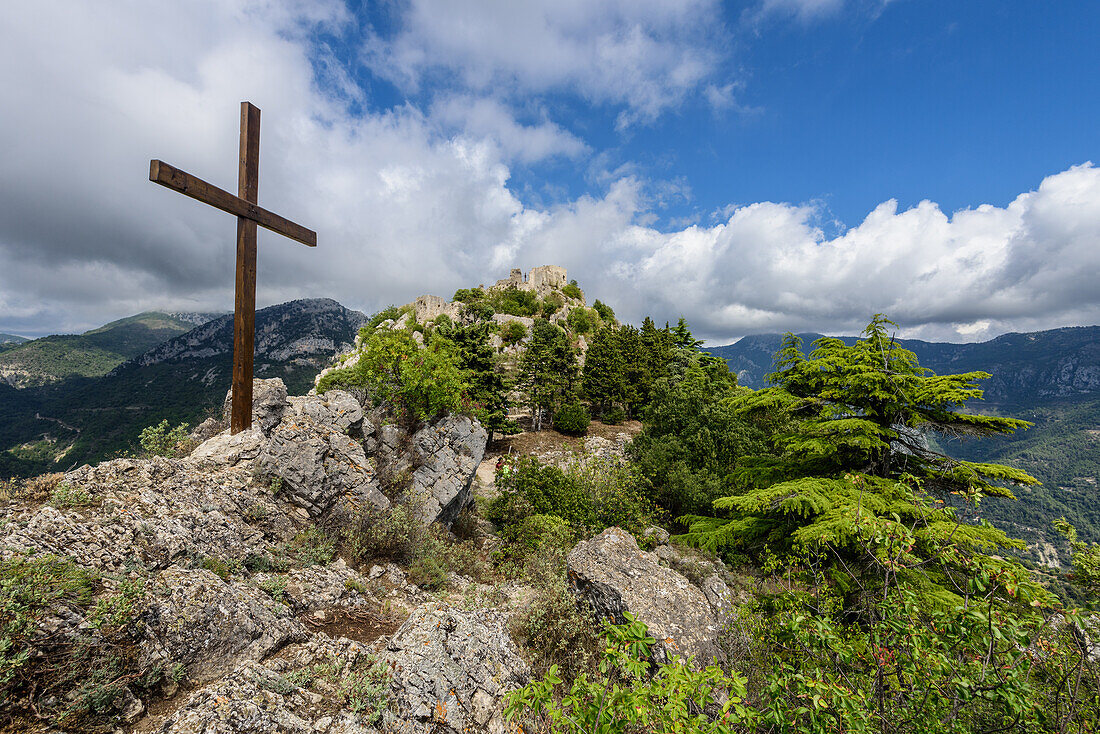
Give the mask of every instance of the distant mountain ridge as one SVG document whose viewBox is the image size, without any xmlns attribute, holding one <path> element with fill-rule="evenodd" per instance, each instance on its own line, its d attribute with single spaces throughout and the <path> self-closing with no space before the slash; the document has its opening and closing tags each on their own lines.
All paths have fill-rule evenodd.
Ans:
<svg viewBox="0 0 1100 734">
<path fill-rule="evenodd" d="M 109 323 L 79 335 L 54 335 L 26 341 L 0 352 L 0 381 L 17 388 L 25 388 L 53 383 L 76 377 L 94 377 L 103 375 L 126 360 L 141 354 L 174 336 L 185 333 L 196 325 L 214 319 L 216 314 L 146 312 Z"/>
<path fill-rule="evenodd" d="M 989 371 L 993 376 L 982 383 L 987 403 L 1029 404 L 1037 400 L 1073 397 L 1100 392 L 1100 326 L 1068 327 L 1037 332 L 1004 334 L 986 342 L 960 344 L 928 342 L 922 340 L 898 339 L 899 343 L 916 354 L 920 364 L 940 374 L 975 371 Z M 706 349 L 712 354 L 725 359 L 731 370 L 737 373 L 740 384 L 756 389 L 764 386 L 766 374 L 773 370 L 773 356 L 781 344 L 783 334 L 763 334 L 745 337 L 734 344 Z M 804 349 L 809 352 L 812 342 L 823 335 L 803 332 Z M 838 337 L 850 345 L 856 337 Z"/>
<path fill-rule="evenodd" d="M 18 344 L 30 341 L 29 338 L 7 333 L 0 333 L 0 344 Z"/>
<path fill-rule="evenodd" d="M 132 448 L 141 429 L 163 419 L 195 425 L 220 406 L 231 381 L 233 338 L 233 315 L 222 315 L 184 333 L 176 333 L 116 366 L 105 374 L 91 377 L 75 377 L 17 390 L 0 383 L 0 476 L 38 473 L 98 459 Z M 281 377 L 293 395 L 303 393 L 312 386 L 314 376 L 338 353 L 350 349 L 361 326 L 369 320 L 363 313 L 348 309 L 331 299 L 304 299 L 257 310 L 254 372 L 257 378 Z"/>
</svg>

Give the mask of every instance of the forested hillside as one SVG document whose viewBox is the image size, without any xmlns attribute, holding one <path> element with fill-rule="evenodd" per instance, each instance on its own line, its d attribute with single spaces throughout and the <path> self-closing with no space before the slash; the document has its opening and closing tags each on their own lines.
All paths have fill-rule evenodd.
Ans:
<svg viewBox="0 0 1100 734">
<path fill-rule="evenodd" d="M 80 335 L 56 335 L 23 342 L 0 353 L 0 380 L 19 388 L 48 384 L 71 378 L 102 376 L 126 360 L 136 356 L 175 336 L 182 334 L 213 318 L 215 314 L 171 314 L 159 312 L 147 312 L 113 322 Z"/>
<path fill-rule="evenodd" d="M 195 425 L 220 407 L 230 383 L 232 358 L 232 315 L 222 316 L 156 345 L 98 377 L 77 377 L 39 387 L 16 390 L 5 385 L 0 397 L 0 433 L 0 476 L 21 476 L 64 468 L 137 448 L 137 436 L 144 427 L 164 420 Z M 328 299 L 296 301 L 257 311 L 255 372 L 257 377 L 280 376 L 295 393 L 308 390 L 317 371 L 336 353 L 349 348 L 365 317 Z M 112 328 L 92 337 L 132 345 L 134 329 L 126 329 L 121 340 Z"/>
</svg>

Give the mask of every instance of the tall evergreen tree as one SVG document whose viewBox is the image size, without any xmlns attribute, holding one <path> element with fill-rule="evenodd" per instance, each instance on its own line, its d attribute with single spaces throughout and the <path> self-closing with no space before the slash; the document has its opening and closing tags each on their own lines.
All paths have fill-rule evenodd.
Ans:
<svg viewBox="0 0 1100 734">
<path fill-rule="evenodd" d="M 574 396 L 578 380 L 576 355 L 564 331 L 544 319 L 540 319 L 533 325 L 531 338 L 521 361 L 521 384 L 527 395 L 536 431 L 541 430 L 545 412 L 554 413 Z"/>
<path fill-rule="evenodd" d="M 789 333 L 777 358 L 777 371 L 768 377 L 775 387 L 740 393 L 729 399 L 736 412 L 769 432 L 770 452 L 742 462 L 735 475 L 740 493 L 717 499 L 713 507 L 727 515 L 720 518 L 693 516 L 681 518 L 691 526 L 685 540 L 709 547 L 736 545 L 752 550 L 762 548 L 808 550 L 828 548 L 839 560 L 837 573 L 860 583 L 860 553 L 868 531 L 882 535 L 913 533 L 912 556 L 939 559 L 922 569 L 923 577 L 910 579 L 946 604 L 954 603 L 960 575 L 988 549 L 1021 545 L 987 524 L 965 524 L 941 500 L 945 493 L 961 495 L 976 503 L 985 495 L 1013 496 L 1006 485 L 1037 484 L 1033 477 L 1013 467 L 956 460 L 931 448 L 925 434 L 988 436 L 1008 433 L 1031 424 L 1020 420 L 967 413 L 958 409 L 968 401 L 982 398 L 976 382 L 991 375 L 981 372 L 938 376 L 920 367 L 914 354 L 900 347 L 887 333 L 888 319 L 878 314 L 852 347 L 835 338 L 819 338 L 809 356 L 803 355 L 799 338 Z M 944 542 L 956 549 L 949 555 L 942 554 Z"/>
<path fill-rule="evenodd" d="M 594 335 L 586 353 L 582 377 L 582 388 L 584 397 L 592 406 L 597 414 L 604 415 L 616 404 L 622 402 L 625 386 L 625 372 L 618 330 L 610 326 L 604 326 Z"/>
</svg>

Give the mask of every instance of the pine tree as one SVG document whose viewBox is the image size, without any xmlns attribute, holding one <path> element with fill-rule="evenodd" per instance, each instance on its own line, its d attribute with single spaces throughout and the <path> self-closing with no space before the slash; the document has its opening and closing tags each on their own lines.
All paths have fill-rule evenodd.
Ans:
<svg viewBox="0 0 1100 734">
<path fill-rule="evenodd" d="M 541 430 L 544 412 L 554 413 L 564 404 L 573 398 L 577 385 L 577 357 L 563 329 L 541 318 L 534 324 L 530 341 L 521 361 L 522 372 L 520 382 L 526 393 L 531 407 L 535 431 Z"/>
<path fill-rule="evenodd" d="M 604 415 L 617 403 L 622 403 L 625 386 L 625 373 L 618 330 L 610 326 L 605 326 L 594 335 L 586 353 L 582 379 L 582 388 L 584 396 L 599 415 Z"/>
<path fill-rule="evenodd" d="M 808 357 L 802 353 L 800 339 L 788 333 L 777 357 L 777 370 L 768 377 L 775 387 L 739 393 L 729 400 L 736 413 L 754 422 L 770 435 L 771 452 L 741 461 L 733 479 L 743 492 L 715 500 L 713 508 L 727 514 L 722 518 L 691 516 L 681 519 L 689 525 L 686 541 L 712 548 L 731 544 L 748 549 L 811 550 L 827 548 L 842 559 L 858 558 L 869 531 L 883 538 L 913 534 L 912 556 L 941 559 L 925 568 L 920 583 L 945 602 L 952 597 L 953 572 L 979 557 L 992 563 L 984 551 L 1022 545 L 987 524 L 961 524 L 955 510 L 944 502 L 945 494 L 959 495 L 975 504 L 988 495 L 1013 497 L 1007 485 L 1037 484 L 1037 480 L 1020 470 L 1007 466 L 958 460 L 932 449 L 925 438 L 928 434 L 985 436 L 1003 434 L 1031 425 L 1025 421 L 966 413 L 959 409 L 968 401 L 982 398 L 976 382 L 991 375 L 981 372 L 938 376 L 919 366 L 915 354 L 900 347 L 888 334 L 887 325 L 897 326 L 878 314 L 852 347 L 835 338 L 818 339 Z M 944 543 L 952 546 L 957 566 L 942 561 Z M 859 566 L 845 563 L 842 574 L 859 576 Z"/>
</svg>

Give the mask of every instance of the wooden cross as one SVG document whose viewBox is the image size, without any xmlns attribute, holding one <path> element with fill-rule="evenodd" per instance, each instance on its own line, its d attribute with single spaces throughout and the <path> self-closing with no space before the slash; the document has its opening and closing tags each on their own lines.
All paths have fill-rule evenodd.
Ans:
<svg viewBox="0 0 1100 734">
<path fill-rule="evenodd" d="M 150 180 L 237 216 L 237 233 L 231 433 L 235 434 L 251 426 L 255 323 L 255 303 L 257 243 L 257 224 L 311 247 L 316 247 L 316 233 L 269 211 L 257 206 L 260 120 L 260 110 L 247 101 L 241 103 L 238 192 L 236 196 L 159 160 L 151 160 Z"/>
</svg>

